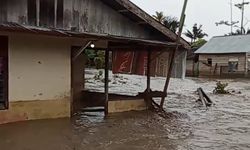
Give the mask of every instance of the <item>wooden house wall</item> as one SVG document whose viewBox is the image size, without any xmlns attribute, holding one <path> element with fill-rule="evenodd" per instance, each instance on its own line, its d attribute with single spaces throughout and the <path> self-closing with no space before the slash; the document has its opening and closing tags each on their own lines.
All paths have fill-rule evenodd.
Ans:
<svg viewBox="0 0 250 150">
<path fill-rule="evenodd" d="M 138 38 L 149 39 L 155 39 L 156 33 L 151 32 L 143 26 L 122 15 L 122 14 L 105 4 L 100 0 L 1 0 L 0 5 L 0 22 L 13 22 L 28 25 L 32 25 L 47 27 L 58 28 L 62 28 L 66 30 L 71 30 L 79 32 L 84 32 L 104 34 L 108 34 L 118 36 Z M 54 1 L 54 6 L 52 7 L 44 7 L 45 4 L 49 5 L 53 4 Z M 44 15 L 47 15 L 47 18 L 44 18 Z M 54 7 L 56 10 L 51 11 Z M 34 18 L 36 21 L 35 23 Z M 43 13 L 43 15 L 40 14 Z"/>
<path fill-rule="evenodd" d="M 201 76 L 214 75 L 216 76 L 221 75 L 221 67 L 225 67 L 228 66 L 229 60 L 229 59 L 233 58 L 237 58 L 239 60 L 238 63 L 238 69 L 237 73 L 242 74 L 246 73 L 245 72 L 246 66 L 246 54 L 231 54 L 213 55 L 205 55 L 201 54 L 200 56 L 199 54 L 199 75 Z M 207 63 L 208 58 L 211 58 L 212 60 L 212 66 L 208 66 Z"/>
<path fill-rule="evenodd" d="M 247 65 L 246 63 L 246 68 L 249 75 L 250 69 L 250 53 L 246 53 L 246 61 Z"/>
</svg>

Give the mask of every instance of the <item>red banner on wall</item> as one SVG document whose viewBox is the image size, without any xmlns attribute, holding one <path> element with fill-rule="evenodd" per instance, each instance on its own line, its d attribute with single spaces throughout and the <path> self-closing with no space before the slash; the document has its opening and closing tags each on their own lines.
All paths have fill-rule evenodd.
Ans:
<svg viewBox="0 0 250 150">
<path fill-rule="evenodd" d="M 132 69 L 134 57 L 134 52 L 130 51 L 114 51 L 113 54 L 113 69 L 112 67 L 113 73 L 132 73 Z"/>
<path fill-rule="evenodd" d="M 143 51 L 139 53 L 138 52 L 136 66 L 136 70 L 135 74 L 140 75 L 146 75 L 147 71 L 147 52 L 145 51 Z"/>
</svg>

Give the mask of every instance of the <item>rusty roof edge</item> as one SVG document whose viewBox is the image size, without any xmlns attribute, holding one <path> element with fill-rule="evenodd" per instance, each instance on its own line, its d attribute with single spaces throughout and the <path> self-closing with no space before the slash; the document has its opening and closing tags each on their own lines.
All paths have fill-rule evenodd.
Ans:
<svg viewBox="0 0 250 150">
<path fill-rule="evenodd" d="M 132 13 L 143 20 L 156 29 L 162 33 L 166 36 L 170 38 L 171 40 L 176 41 L 177 37 L 177 34 L 173 32 L 162 24 L 157 21 L 151 16 L 135 4 L 133 3 L 129 0 L 113 0 L 115 1 L 127 9 Z M 185 49 L 191 49 L 191 47 L 190 45 L 185 39 L 181 38 L 181 46 L 182 44 Z"/>
</svg>

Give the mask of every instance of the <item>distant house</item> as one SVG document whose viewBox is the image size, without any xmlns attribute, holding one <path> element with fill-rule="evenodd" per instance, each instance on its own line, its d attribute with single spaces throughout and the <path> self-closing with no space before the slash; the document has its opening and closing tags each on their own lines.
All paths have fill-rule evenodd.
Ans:
<svg viewBox="0 0 250 150">
<path fill-rule="evenodd" d="M 199 57 L 199 66 L 198 68 L 199 72 L 199 76 L 214 76 L 233 77 L 246 76 L 249 74 L 250 68 L 250 35 L 238 35 L 236 36 L 222 36 L 214 37 L 207 43 L 202 47 L 195 52 Z"/>
<path fill-rule="evenodd" d="M 134 97 L 129 100 L 120 97 L 111 98 L 113 93 L 109 93 L 109 70 L 109 53 L 115 51 L 135 51 L 139 53 L 147 53 L 149 57 L 152 52 L 159 52 L 172 53 L 176 46 L 177 35 L 157 21 L 138 7 L 128 0 L 10 0 L 1 0 L 0 3 L 0 124 L 18 121 L 53 118 L 70 117 L 83 102 L 87 108 L 87 103 L 90 102 L 97 106 L 98 99 L 101 101 L 100 105 L 106 116 L 110 112 L 137 110 L 146 108 L 145 97 L 140 98 Z M 89 97 L 84 94 L 85 87 L 84 70 L 86 59 L 84 51 L 90 48 L 97 50 L 101 50 L 105 52 L 105 96 L 103 92 L 99 98 L 93 97 L 99 95 L 95 93 Z M 190 48 L 189 44 L 182 38 L 180 41 L 180 49 L 184 51 Z M 146 91 L 150 93 L 150 76 L 147 77 L 147 87 Z M 150 74 L 150 67 L 146 67 L 148 68 L 147 74 Z"/>
</svg>

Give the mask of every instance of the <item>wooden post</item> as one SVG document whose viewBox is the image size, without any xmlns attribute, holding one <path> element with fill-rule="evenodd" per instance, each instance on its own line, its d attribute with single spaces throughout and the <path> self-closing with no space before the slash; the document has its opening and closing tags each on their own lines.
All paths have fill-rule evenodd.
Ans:
<svg viewBox="0 0 250 150">
<path fill-rule="evenodd" d="M 174 61 L 176 50 L 172 51 L 170 56 L 171 56 L 170 60 L 169 69 L 168 71 L 166 80 L 163 92 L 166 93 L 167 93 L 168 86 L 170 81 L 171 76 L 173 67 L 174 65 Z M 164 103 L 165 99 L 165 96 L 161 98 L 161 100 L 160 107 L 163 108 Z M 176 49 L 178 49 L 177 47 Z"/>
<path fill-rule="evenodd" d="M 246 53 L 245 56 L 245 77 L 249 76 L 248 75 L 248 68 L 249 70 L 248 65 L 248 53 Z"/>
<path fill-rule="evenodd" d="M 169 70 L 166 80 L 163 92 L 166 93 L 167 93 L 167 91 L 169 84 L 170 79 L 172 71 L 174 65 L 175 57 L 176 52 L 179 50 L 180 41 L 183 28 L 185 20 L 186 15 L 185 14 L 186 9 L 188 0 L 185 0 L 184 3 L 181 15 L 180 21 L 180 25 L 178 33 L 178 36 L 176 38 L 176 43 L 177 45 L 175 49 L 172 54 L 170 63 Z M 162 107 L 160 108 L 163 108 L 164 102 L 166 97 L 162 97 L 160 106 Z"/>
<path fill-rule="evenodd" d="M 147 84 L 146 95 L 145 99 L 148 109 L 151 109 L 152 107 L 152 100 L 150 96 L 150 94 L 151 88 L 150 90 L 151 84 L 151 78 L 150 80 L 151 76 L 150 78 L 151 74 L 151 51 L 152 50 L 148 49 L 147 58 Z"/>
<path fill-rule="evenodd" d="M 150 86 L 151 82 L 150 80 L 151 70 L 151 50 L 148 50 L 147 57 L 147 91 L 149 94 L 150 90 L 150 88 L 151 84 Z"/>
<path fill-rule="evenodd" d="M 109 116 L 108 115 L 108 109 L 109 93 L 109 49 L 105 50 L 105 117 Z"/>
</svg>

